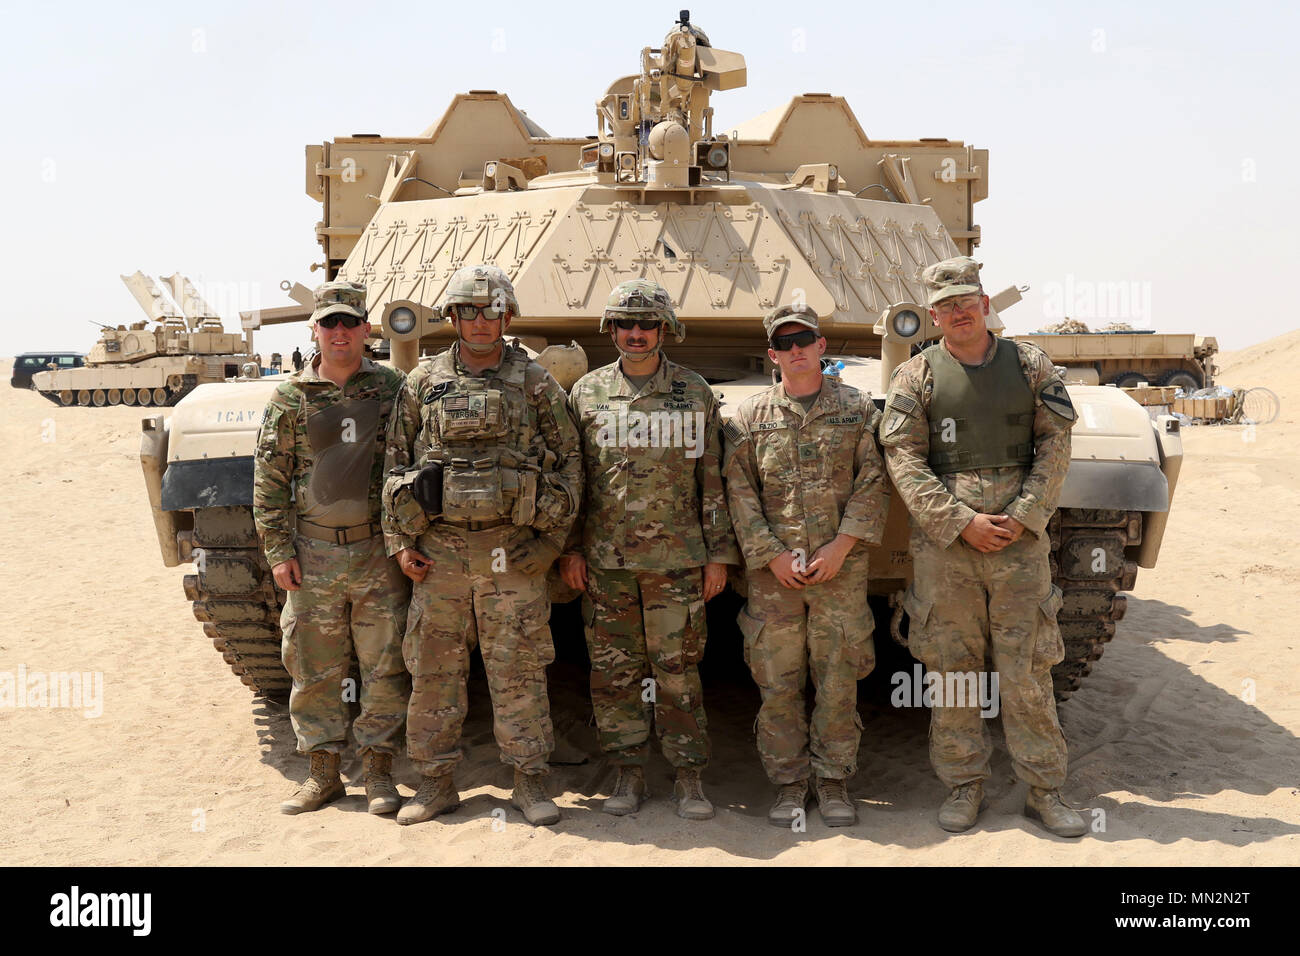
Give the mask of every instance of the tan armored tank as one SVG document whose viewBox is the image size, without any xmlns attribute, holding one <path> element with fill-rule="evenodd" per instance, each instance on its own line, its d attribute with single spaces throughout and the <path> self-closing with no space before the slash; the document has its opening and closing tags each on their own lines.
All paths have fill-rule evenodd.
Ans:
<svg viewBox="0 0 1300 956">
<path fill-rule="evenodd" d="M 1015 335 L 1015 340 L 1030 342 L 1042 348 L 1056 364 L 1066 368 L 1066 381 L 1084 384 L 1113 384 L 1123 388 L 1136 386 L 1144 381 L 1152 385 L 1181 388 L 1188 392 L 1212 385 L 1217 367 L 1213 360 L 1218 351 L 1217 338 L 1186 333 L 1161 333 L 1128 329 L 1090 331 L 1082 324 L 1067 320 L 1065 329 L 1051 328 L 1034 333 Z"/>
<path fill-rule="evenodd" d="M 641 49 L 637 71 L 612 82 L 596 100 L 596 137 L 551 137 L 494 90 L 457 95 L 441 120 L 413 139 L 350 136 L 307 148 L 307 192 L 323 204 L 316 233 L 324 251 L 324 274 L 366 284 L 371 322 L 381 324 L 394 364 L 406 370 L 452 341 L 435 308 L 452 273 L 466 264 L 493 263 L 510 275 L 525 315 L 510 326 L 535 351 L 576 341 L 598 366 L 615 356 L 597 324 L 610 289 L 628 278 L 647 277 L 668 288 L 689 335 L 669 353 L 712 381 L 726 406 L 771 380 L 760 316 L 779 302 L 803 301 L 818 313 L 841 375 L 884 400 L 882 374 L 934 330 L 922 305 L 921 270 L 932 262 L 971 251 L 980 238 L 972 207 L 987 195 L 988 152 L 946 139 L 874 140 L 866 136 L 844 98 L 822 93 L 805 93 L 748 122 L 714 123 L 713 94 L 746 84 L 744 56 L 713 47 L 685 13 L 661 46 Z M 251 521 L 252 453 L 260 415 L 274 382 L 201 386 L 178 406 L 170 421 L 146 420 L 142 459 L 166 564 L 195 560 L 198 572 L 185 580 L 197 616 L 243 681 L 262 694 L 283 695 L 289 682 L 279 662 L 278 595 L 261 555 Z M 1068 501 L 1053 525 L 1062 582 L 1067 580 L 1070 656 L 1058 671 L 1059 691 L 1072 691 L 1113 631 L 1137 564 L 1154 562 L 1178 458 L 1176 433 L 1156 435 L 1145 412 L 1115 388 L 1071 391 L 1081 413 Z M 890 515 L 887 544 L 871 554 L 881 621 L 902 637 L 901 598 L 911 572 L 901 505 Z M 300 293 L 296 305 L 244 315 L 244 327 L 307 318 L 310 310 Z M 554 353 L 576 378 L 582 365 L 570 351 Z M 1014 288 L 993 298 L 996 311 L 1018 299 Z"/>
<path fill-rule="evenodd" d="M 166 287 L 138 271 L 134 275 L 121 277 L 149 319 L 128 326 L 102 326 L 100 337 L 86 357 L 84 367 L 52 370 L 34 374 L 32 386 L 52 401 L 62 405 L 173 405 L 198 384 L 223 381 L 244 374 L 246 365 L 253 361 L 251 336 L 225 332 L 220 319 L 201 298 L 188 278 L 178 273 L 165 278 Z"/>
</svg>

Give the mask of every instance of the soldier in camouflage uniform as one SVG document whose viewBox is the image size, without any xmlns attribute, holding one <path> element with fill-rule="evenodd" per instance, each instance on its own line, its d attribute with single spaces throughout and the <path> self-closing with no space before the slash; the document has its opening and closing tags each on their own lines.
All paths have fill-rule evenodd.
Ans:
<svg viewBox="0 0 1300 956">
<path fill-rule="evenodd" d="M 880 432 L 892 480 L 911 513 L 915 579 L 904 600 L 910 619 L 909 649 L 932 671 L 948 674 L 979 673 L 990 652 L 1000 688 L 1003 726 L 1016 773 L 1030 785 L 1026 814 L 1057 835 L 1080 836 L 1087 830 L 1081 817 L 1062 802 L 1059 791 L 1066 777 L 1067 749 L 1057 718 L 1050 669 L 1063 658 L 1063 643 L 1056 621 L 1062 594 L 1050 579 L 1047 523 L 1059 499 L 1070 459 L 1070 430 L 1076 415 L 1064 385 L 1045 353 L 1034 345 L 996 338 L 985 327 L 990 303 L 979 282 L 979 262 L 959 256 L 933 265 L 922 272 L 932 314 L 944 337 L 894 371 Z M 992 746 L 977 701 L 944 700 L 932 709 L 930 743 L 932 765 L 951 793 L 939 811 L 939 824 L 957 833 L 973 826 L 980 809 Z"/>
<path fill-rule="evenodd" d="M 543 783 L 554 744 L 544 668 L 554 659 L 545 576 L 571 530 L 581 495 L 581 460 L 578 437 L 560 385 L 519 346 L 507 344 L 501 336 L 519 309 L 509 278 L 493 265 L 459 269 L 449 280 L 441 311 L 457 328 L 458 340 L 450 349 L 422 362 L 408 377 L 389 429 L 383 523 L 388 549 L 415 583 L 402 651 L 413 680 L 408 717 L 408 753 L 424 780 L 418 792 L 399 812 L 399 824 L 425 821 L 459 804 L 452 773 L 461 756 L 457 746 L 466 712 L 469 657 L 475 643 L 481 648 L 493 707 L 495 736 L 504 762 L 515 768 L 513 802 L 533 825 L 554 824 L 560 816 Z"/>
<path fill-rule="evenodd" d="M 845 783 L 855 772 L 862 725 L 857 712 L 857 682 L 874 668 L 873 625 L 867 598 L 868 546 L 881 543 L 889 497 L 874 430 L 879 415 L 870 396 L 821 371 L 820 359 L 826 348 L 816 313 L 802 306 L 784 306 L 772 310 L 764 319 L 770 359 L 781 368 L 781 382 L 745 400 L 726 427 L 727 448 L 724 472 L 731 515 L 745 563 L 750 594 L 738 622 L 744 637 L 745 657 L 763 697 L 757 723 L 758 747 L 765 771 L 779 790 L 768 821 L 784 828 L 800 818 L 809 795 L 809 776 L 815 773 L 819 809 L 827 826 L 852 826 L 857 816 Z M 810 728 L 806 714 L 805 689 L 810 672 L 817 695 Z"/>
<path fill-rule="evenodd" d="M 621 359 L 582 377 L 571 390 L 570 405 L 581 433 L 586 479 L 586 514 L 558 568 L 567 584 L 584 592 L 583 612 L 592 667 L 591 692 L 601 747 L 619 770 L 604 811 L 619 816 L 637 811 L 644 796 L 649 722 L 643 681 L 652 677 L 654 723 L 664 757 L 677 769 L 674 796 L 679 817 L 705 820 L 715 815 L 699 781 L 710 754 L 698 667 L 706 645 L 705 603 L 725 587 L 727 563 L 738 563 L 720 475 L 721 427 L 717 401 L 705 379 L 661 355 L 662 338 L 671 330 L 680 342 L 685 333 L 665 290 L 651 281 L 631 280 L 618 285 L 608 298 L 599 331 L 609 330 Z"/>
<path fill-rule="evenodd" d="M 313 334 L 319 349 L 314 361 L 280 384 L 265 410 L 254 462 L 254 517 L 276 583 L 288 593 L 282 617 L 284 665 L 293 679 L 289 708 L 299 750 L 311 757 L 311 776 L 280 809 L 289 814 L 311 811 L 345 794 L 338 767 L 347 732 L 348 698 L 343 688 L 354 652 L 361 671 L 360 714 L 352 729 L 366 762 L 365 783 L 370 813 L 396 812 L 401 802 L 391 777 L 391 761 L 401 742 L 410 682 L 401 658 L 401 627 L 411 586 L 386 553 L 379 525 L 384 436 L 403 375 L 365 359 L 362 350 L 368 330 L 364 286 L 337 280 L 316 289 Z"/>
</svg>

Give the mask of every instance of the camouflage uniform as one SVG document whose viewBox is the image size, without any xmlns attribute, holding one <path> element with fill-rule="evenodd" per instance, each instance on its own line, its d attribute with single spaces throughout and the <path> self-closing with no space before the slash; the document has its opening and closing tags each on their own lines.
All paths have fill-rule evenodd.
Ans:
<svg viewBox="0 0 1300 956">
<path fill-rule="evenodd" d="M 281 621 L 283 663 L 293 679 L 289 708 L 300 752 L 344 750 L 348 711 L 342 688 L 354 652 L 361 670 L 360 714 L 353 727 L 359 750 L 395 754 L 400 746 L 410 682 L 401 659 L 401 621 L 406 613 L 411 588 L 395 562 L 386 556 L 380 529 L 380 496 L 383 474 L 383 441 L 394 402 L 404 380 L 401 372 L 364 360 L 342 389 L 318 374 L 319 358 L 278 386 L 264 413 L 254 464 L 254 518 L 271 566 L 296 558 L 303 576 L 300 590 L 288 591 Z"/>
<path fill-rule="evenodd" d="M 433 563 L 424 581 L 414 585 L 402 650 L 413 681 L 408 718 L 408 750 L 413 763 L 426 778 L 450 771 L 462 756 L 457 746 L 467 708 L 468 657 L 476 643 L 481 647 L 493 706 L 495 733 L 502 761 L 530 774 L 544 773 L 554 744 L 544 669 L 554 658 L 545 571 L 568 537 L 581 498 L 581 465 L 578 436 L 559 385 L 518 346 L 504 345 L 500 364 L 475 376 L 461 363 L 461 342 L 423 363 L 408 376 L 389 429 L 386 465 L 389 473 L 383 521 L 389 555 L 414 547 Z M 445 464 L 444 515 L 430 522 L 423 510 L 411 517 L 389 504 L 401 476 L 432 461 Z"/>
<path fill-rule="evenodd" d="M 990 350 L 980 368 L 988 367 L 1010 348 L 1028 388 L 1025 403 L 1032 411 L 1032 447 L 1023 464 L 936 473 L 931 440 L 946 441 L 943 422 L 930 423 L 935 379 L 930 358 L 955 362 L 949 354 L 921 353 L 899 367 L 893 376 L 880 431 L 890 475 L 911 515 L 911 549 L 916 577 L 904 600 L 910 619 L 909 650 L 933 672 L 980 672 L 989 653 L 999 682 L 1003 726 L 1016 773 L 1034 787 L 1056 791 L 1065 781 L 1067 752 L 1056 714 L 1050 669 L 1063 658 L 1064 647 L 1056 619 L 1062 592 L 1051 583 L 1046 525 L 1058 501 L 1070 460 L 1070 430 L 1074 412 L 1053 364 L 1038 346 L 990 337 Z M 934 706 L 931 717 L 930 756 L 939 777 L 950 789 L 981 781 L 989 775 L 990 739 L 977 703 L 970 707 Z M 1026 527 L 1019 540 L 995 553 L 981 553 L 959 537 L 976 513 L 1009 515 Z"/>
<path fill-rule="evenodd" d="M 801 551 L 807 559 L 842 532 L 870 545 L 881 543 L 889 495 L 874 431 L 879 415 L 869 395 L 826 375 L 820 393 L 807 412 L 777 384 L 745 400 L 726 427 L 727 449 L 724 473 L 733 525 L 745 562 L 750 594 L 738 622 L 744 637 L 745 657 L 763 697 L 757 723 L 758 747 L 767 777 L 778 786 L 808 779 L 811 770 L 821 779 L 844 780 L 854 775 L 862 725 L 857 712 L 857 682 L 873 669 L 872 616 L 867 603 L 867 547 L 854 545 L 838 574 L 828 582 L 793 590 L 780 584 L 767 565 L 787 550 Z M 810 671 L 817 692 L 811 727 L 806 716 L 805 689 Z"/>
<path fill-rule="evenodd" d="M 717 400 L 703 378 L 662 356 L 656 373 L 639 389 L 624 375 L 619 360 L 584 376 L 572 388 L 570 404 L 582 437 L 587 499 L 579 549 L 576 531 L 572 543 L 586 558 L 589 582 L 582 606 L 592 667 L 591 691 L 601 747 L 618 766 L 645 765 L 650 722 L 642 698 L 642 679 L 654 676 L 654 722 L 664 755 L 673 767 L 703 767 L 710 756 L 698 665 L 706 643 L 702 566 L 706 563 L 738 563 L 720 475 L 721 431 Z"/>
</svg>

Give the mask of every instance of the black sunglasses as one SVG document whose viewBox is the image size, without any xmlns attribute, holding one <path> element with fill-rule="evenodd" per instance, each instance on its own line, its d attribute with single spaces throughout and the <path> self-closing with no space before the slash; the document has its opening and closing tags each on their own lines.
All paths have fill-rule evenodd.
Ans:
<svg viewBox="0 0 1300 956">
<path fill-rule="evenodd" d="M 643 331 L 650 331 L 662 326 L 662 321 L 658 319 L 646 318 L 639 319 L 627 318 L 616 318 L 612 320 L 616 327 L 620 329 L 629 331 L 634 328 L 638 328 Z"/>
<path fill-rule="evenodd" d="M 487 321 L 498 321 L 505 313 L 506 309 L 498 309 L 493 306 L 480 306 L 468 303 L 460 303 L 452 305 L 452 310 L 459 320 L 473 322 L 481 314 Z"/>
<path fill-rule="evenodd" d="M 364 317 L 359 317 L 348 314 L 342 314 L 334 313 L 320 318 L 316 321 L 320 327 L 331 330 L 336 328 L 341 322 L 345 328 L 353 329 L 366 321 Z"/>
<path fill-rule="evenodd" d="M 771 347 L 776 351 L 789 351 L 793 346 L 807 347 L 813 344 L 820 336 L 815 330 L 807 329 L 793 333 L 774 336 L 771 340 Z"/>
</svg>

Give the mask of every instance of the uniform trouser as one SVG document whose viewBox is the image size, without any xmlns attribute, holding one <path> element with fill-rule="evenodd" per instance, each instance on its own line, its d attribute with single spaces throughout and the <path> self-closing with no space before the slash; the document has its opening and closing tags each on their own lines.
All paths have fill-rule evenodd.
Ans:
<svg viewBox="0 0 1300 956">
<path fill-rule="evenodd" d="M 508 557 L 513 542 L 533 535 L 532 529 L 509 526 L 479 532 L 461 531 L 439 524 L 418 539 L 417 549 L 433 562 L 424 581 L 414 585 L 402 651 L 413 681 L 408 717 L 408 751 L 413 764 L 426 777 L 450 771 L 461 758 L 458 744 L 468 705 L 467 684 L 471 651 L 476 644 L 481 648 L 493 710 L 495 736 L 503 762 L 527 773 L 545 773 L 554 742 L 544 667 L 555 659 L 549 621 L 550 606 L 544 573 L 527 575 L 510 569 Z"/>
<path fill-rule="evenodd" d="M 364 541 L 340 545 L 297 536 L 295 546 L 302 577 L 300 590 L 287 592 L 282 618 L 282 660 L 293 681 L 288 708 L 300 752 L 324 751 L 341 752 L 345 746 L 349 701 L 358 697 L 344 693 L 351 655 L 355 654 L 361 674 L 360 713 L 353 728 L 360 753 L 372 750 L 396 754 L 400 747 L 410 684 L 401 656 L 401 623 L 406 613 L 411 587 L 395 561 L 386 556 L 383 537 L 378 535 Z"/>
<path fill-rule="evenodd" d="M 857 682 L 874 668 L 873 621 L 867 601 L 867 555 L 864 547 L 851 552 L 837 576 L 828 582 L 799 589 L 785 588 L 767 568 L 747 572 L 749 597 L 737 620 L 744 637 L 745 659 L 761 692 L 762 702 L 757 721 L 757 747 L 770 782 L 780 785 L 810 778 L 810 771 L 823 778 L 847 779 L 855 773 L 862 726 L 857 710 Z M 805 690 L 810 673 L 816 693 L 811 726 L 807 714 Z"/>
<path fill-rule="evenodd" d="M 1063 659 L 1064 648 L 1056 617 L 1061 605 L 1060 590 L 1051 583 L 1048 536 L 1037 537 L 1028 531 L 1001 552 L 982 554 L 958 538 L 945 550 L 914 526 L 910 540 L 916 578 L 904 601 L 909 614 L 909 649 L 930 671 L 943 673 L 945 688 L 951 675 L 980 673 L 990 652 L 1001 698 L 1000 711 L 1007 745 L 1018 777 L 1036 787 L 1055 790 L 1065 782 L 1068 749 L 1057 719 L 1050 668 Z M 930 758 L 941 781 L 950 788 L 988 778 L 992 743 L 978 702 L 941 700 L 931 711 Z"/>
<path fill-rule="evenodd" d="M 582 604 L 591 665 L 591 693 L 601 749 L 618 765 L 645 765 L 648 755 L 649 705 L 653 701 L 654 724 L 663 754 L 671 766 L 702 768 L 708 761 L 709 749 L 701 683 L 697 665 L 705 649 L 706 635 L 701 567 L 659 572 L 602 569 L 588 565 L 588 588 Z"/>
</svg>

